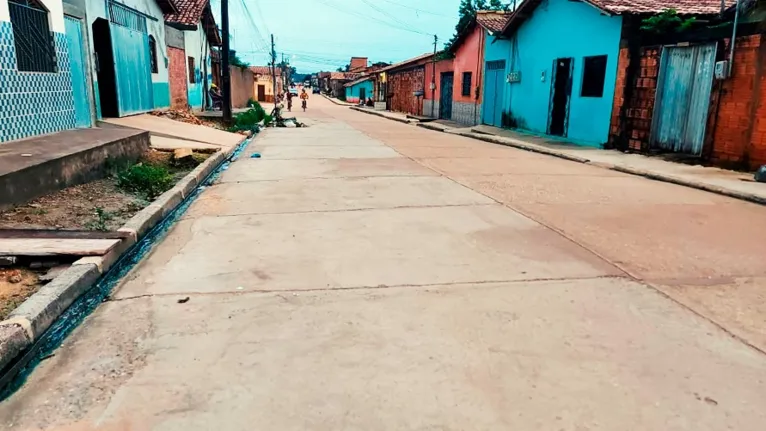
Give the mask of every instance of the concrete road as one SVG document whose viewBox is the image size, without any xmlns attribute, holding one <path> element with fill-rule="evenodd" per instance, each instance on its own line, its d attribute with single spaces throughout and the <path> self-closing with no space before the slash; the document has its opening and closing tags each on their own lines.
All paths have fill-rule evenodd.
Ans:
<svg viewBox="0 0 766 431">
<path fill-rule="evenodd" d="M 706 193 L 406 125 L 349 110 L 314 96 L 310 102 L 310 128 L 268 130 L 192 207 L 161 244 L 127 277 L 112 297 L 80 326 L 55 356 L 42 363 L 21 390 L 0 405 L 0 422 L 4 429 L 109 430 L 664 430 L 763 430 L 766 423 L 766 351 L 764 281 L 766 277 L 766 209 Z M 258 150 L 261 160 L 247 157 Z"/>
</svg>

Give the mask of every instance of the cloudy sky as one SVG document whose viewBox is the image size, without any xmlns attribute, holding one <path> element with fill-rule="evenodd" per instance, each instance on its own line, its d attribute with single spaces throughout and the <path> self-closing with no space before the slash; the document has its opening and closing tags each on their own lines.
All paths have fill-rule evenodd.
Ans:
<svg viewBox="0 0 766 431">
<path fill-rule="evenodd" d="M 254 65 L 264 65 L 268 62 L 269 42 L 270 34 L 274 33 L 278 58 L 284 53 L 300 74 L 323 70 L 333 70 L 348 63 L 351 56 L 366 56 L 373 62 L 381 61 L 394 62 L 432 51 L 434 33 L 438 36 L 440 49 L 453 32 L 460 0 L 229 0 L 229 10 L 232 40 L 232 47 L 240 58 Z M 220 24 L 220 0 L 210 0 L 219 26 Z"/>
</svg>

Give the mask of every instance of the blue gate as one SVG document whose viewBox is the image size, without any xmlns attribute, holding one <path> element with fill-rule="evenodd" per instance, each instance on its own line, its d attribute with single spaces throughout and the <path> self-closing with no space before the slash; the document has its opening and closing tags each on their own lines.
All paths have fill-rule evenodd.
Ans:
<svg viewBox="0 0 766 431">
<path fill-rule="evenodd" d="M 150 111 L 154 108 L 151 74 L 151 58 L 145 17 L 115 3 L 110 2 L 110 33 L 114 62 L 118 112 L 118 116 L 122 116 Z"/>
<path fill-rule="evenodd" d="M 486 61 L 485 74 L 484 97 L 482 109 L 482 123 L 498 127 L 502 127 L 503 100 L 504 96 L 505 76 L 505 60 L 497 60 L 495 61 Z"/>
<path fill-rule="evenodd" d="M 69 57 L 69 62 L 74 100 L 75 110 L 75 126 L 79 128 L 87 128 L 92 126 L 92 114 L 85 69 L 87 66 L 87 61 L 85 56 L 84 41 L 81 21 L 77 18 L 65 16 L 65 27 Z"/>
<path fill-rule="evenodd" d="M 704 45 L 681 47 L 663 47 L 653 120 L 651 144 L 653 148 L 692 155 L 701 155 L 705 136 L 712 85 L 716 51 L 716 43 Z"/>
</svg>

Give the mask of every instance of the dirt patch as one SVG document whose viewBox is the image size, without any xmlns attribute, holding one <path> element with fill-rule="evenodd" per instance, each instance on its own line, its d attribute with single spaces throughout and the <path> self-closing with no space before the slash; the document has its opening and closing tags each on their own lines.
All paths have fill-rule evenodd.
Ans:
<svg viewBox="0 0 766 431">
<path fill-rule="evenodd" d="M 176 121 L 183 122 L 188 124 L 201 125 L 221 130 L 226 130 L 226 127 L 222 124 L 222 120 L 211 120 L 198 118 L 190 110 L 171 110 L 155 111 L 150 112 L 151 115 L 168 118 Z"/>
<path fill-rule="evenodd" d="M 134 215 L 150 203 L 146 198 L 137 194 L 128 192 L 118 187 L 118 181 L 115 175 L 107 178 L 67 188 L 36 199 L 28 203 L 0 213 L 0 228 L 9 229 L 71 229 L 94 230 L 116 230 Z M 140 163 L 166 167 L 172 176 L 174 183 L 181 179 L 197 165 L 206 159 L 210 155 L 194 153 L 193 161 L 178 165 L 174 164 L 173 153 L 152 150 L 143 155 Z"/>
<path fill-rule="evenodd" d="M 0 268 L 0 320 L 6 319 L 9 314 L 20 304 L 38 290 L 41 284 L 37 273 L 31 270 L 23 268 L 4 269 Z"/>
</svg>

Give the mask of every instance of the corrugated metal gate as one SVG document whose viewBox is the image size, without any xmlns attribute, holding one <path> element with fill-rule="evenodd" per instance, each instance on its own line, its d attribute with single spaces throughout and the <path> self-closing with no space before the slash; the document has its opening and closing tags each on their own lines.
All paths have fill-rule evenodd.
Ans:
<svg viewBox="0 0 766 431">
<path fill-rule="evenodd" d="M 674 152 L 701 156 L 705 135 L 715 62 L 716 44 L 703 45 L 682 47 L 664 47 L 661 58 L 660 73 L 653 117 L 651 147 Z"/>
<path fill-rule="evenodd" d="M 88 94 L 88 86 L 85 69 L 86 65 L 85 48 L 81 20 L 75 17 L 65 16 L 65 26 L 69 59 L 70 70 L 75 108 L 75 126 L 79 128 L 87 128 L 92 126 L 92 116 L 90 100 Z"/>
<path fill-rule="evenodd" d="M 414 93 L 423 90 L 424 74 L 425 67 L 421 66 L 406 71 L 391 73 L 388 74 L 388 85 L 390 101 L 390 109 L 393 111 L 407 113 L 414 115 L 420 115 L 421 111 L 419 102 L 421 98 L 416 97 Z"/>
<path fill-rule="evenodd" d="M 505 79 L 505 60 L 496 60 L 494 61 L 487 61 L 485 67 L 485 73 L 484 96 L 482 110 L 482 122 L 485 124 L 500 127 L 502 126 L 503 103 Z"/>
<path fill-rule="evenodd" d="M 154 107 L 151 74 L 151 60 L 147 30 L 146 17 L 114 2 L 109 2 L 110 20 L 110 33 L 113 51 L 118 109 L 118 115 L 121 116 L 150 111 Z"/>
</svg>

